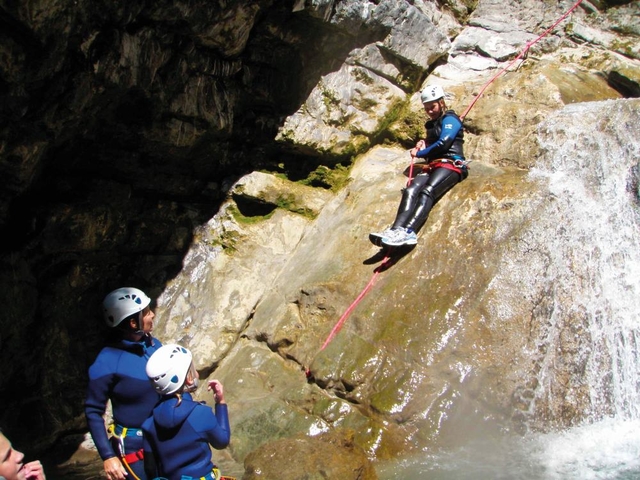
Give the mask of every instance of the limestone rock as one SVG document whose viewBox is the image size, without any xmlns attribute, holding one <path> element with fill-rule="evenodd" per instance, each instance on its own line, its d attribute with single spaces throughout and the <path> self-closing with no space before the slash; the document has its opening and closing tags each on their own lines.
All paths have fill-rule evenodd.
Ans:
<svg viewBox="0 0 640 480">
<path fill-rule="evenodd" d="M 374 15 L 382 18 L 387 22 L 392 21 L 390 32 L 382 43 L 382 47 L 395 56 L 407 62 L 410 67 L 418 67 L 425 70 L 448 51 L 450 44 L 449 39 L 418 9 L 404 2 L 387 0 L 382 2 L 376 7 Z"/>
<path fill-rule="evenodd" d="M 260 172 L 254 172 L 237 181 L 231 189 L 232 196 L 246 198 L 259 203 L 267 203 L 290 211 L 313 216 L 317 216 L 324 205 L 332 196 L 330 192 L 322 189 L 309 187 L 284 180 L 272 175 Z"/>
<path fill-rule="evenodd" d="M 286 469 L 286 478 L 292 480 L 320 480 L 328 478 L 360 480 L 374 480 L 378 478 L 372 465 L 366 456 L 364 451 L 358 448 L 353 441 L 353 433 L 335 431 L 333 432 L 312 437 L 302 437 L 285 439 L 271 443 L 251 453 L 245 460 L 245 471 L 244 480 L 282 478 L 282 473 Z"/>
<path fill-rule="evenodd" d="M 287 119 L 277 135 L 276 140 L 290 145 L 297 150 L 313 155 L 324 154 L 339 158 L 344 158 L 363 151 L 371 145 L 372 138 L 380 131 L 384 116 L 389 114 L 395 103 L 404 101 L 404 92 L 399 88 L 380 76 L 364 68 L 345 64 L 339 71 L 324 76 L 298 111 Z"/>
</svg>

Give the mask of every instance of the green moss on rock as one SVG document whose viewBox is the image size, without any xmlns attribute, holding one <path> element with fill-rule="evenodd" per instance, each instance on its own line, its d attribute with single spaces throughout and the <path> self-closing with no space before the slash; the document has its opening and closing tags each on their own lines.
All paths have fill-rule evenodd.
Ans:
<svg viewBox="0 0 640 480">
<path fill-rule="evenodd" d="M 339 164 L 331 168 L 324 165 L 318 166 L 314 171 L 310 173 L 308 177 L 301 181 L 302 184 L 310 186 L 328 188 L 333 191 L 339 191 L 346 185 L 349 183 L 349 179 L 350 167 Z"/>
</svg>

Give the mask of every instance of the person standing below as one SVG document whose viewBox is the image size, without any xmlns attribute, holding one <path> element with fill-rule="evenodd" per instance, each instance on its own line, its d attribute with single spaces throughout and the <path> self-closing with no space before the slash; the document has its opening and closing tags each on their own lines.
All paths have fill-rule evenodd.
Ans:
<svg viewBox="0 0 640 480">
<path fill-rule="evenodd" d="M 369 237 L 371 242 L 378 246 L 382 245 L 394 247 L 417 244 L 417 233 L 425 223 L 432 208 L 451 188 L 468 176 L 467 164 L 463 152 L 463 130 L 462 121 L 453 110 L 448 110 L 445 101 L 445 94 L 441 86 L 429 85 L 421 93 L 421 99 L 425 111 L 429 118 L 425 125 L 427 138 L 418 141 L 410 153 L 413 160 L 418 159 L 427 161 L 422 169 L 404 190 L 401 202 L 394 222 L 391 227 L 379 233 L 371 233 Z"/>
<path fill-rule="evenodd" d="M 40 461 L 36 460 L 28 463 L 23 463 L 24 454 L 14 449 L 11 443 L 0 429 L 0 478 L 6 480 L 46 480 L 43 467 Z"/>
<path fill-rule="evenodd" d="M 99 454 L 103 460 L 104 470 L 109 480 L 141 479 L 146 480 L 143 458 L 143 439 L 140 427 L 160 398 L 147 378 L 145 369 L 148 360 L 155 351 L 161 347 L 161 342 L 152 336 L 155 315 L 150 306 L 151 300 L 145 293 L 136 288 L 125 287 L 114 290 L 106 296 L 103 302 L 104 317 L 107 325 L 113 329 L 114 339 L 103 348 L 89 369 L 89 381 L 85 405 L 85 413 L 89 429 Z M 108 436 L 103 417 L 109 400 L 111 401 L 114 423 L 110 425 Z"/>
<path fill-rule="evenodd" d="M 194 366 L 191 351 L 181 346 L 173 344 L 163 346 L 150 358 L 146 368 L 147 375 L 157 391 L 162 397 L 161 401 L 154 409 L 151 417 L 143 423 L 145 468 L 149 478 L 163 478 L 169 480 L 216 480 L 230 477 L 220 477 L 218 469 L 213 463 L 210 446 L 216 449 L 224 449 L 230 443 L 230 430 L 227 407 L 222 384 L 217 380 L 208 381 L 208 390 L 214 391 L 215 411 L 203 403 L 194 401 L 190 393 L 198 388 L 198 374 Z"/>
</svg>

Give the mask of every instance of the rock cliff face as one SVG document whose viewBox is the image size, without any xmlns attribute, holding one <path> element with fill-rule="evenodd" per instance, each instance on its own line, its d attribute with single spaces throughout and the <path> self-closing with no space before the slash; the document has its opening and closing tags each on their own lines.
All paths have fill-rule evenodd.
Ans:
<svg viewBox="0 0 640 480">
<path fill-rule="evenodd" d="M 590 413 L 611 414 L 608 398 L 592 398 L 584 371 L 604 368 L 583 357 L 588 308 L 571 309 L 581 283 L 558 294 L 551 271 L 574 254 L 549 250 L 544 232 L 567 220 L 554 199 L 559 193 L 530 175 L 546 163 L 576 158 L 575 172 L 601 171 L 603 162 L 621 163 L 618 175 L 637 199 L 638 146 L 625 146 L 638 120 L 640 90 L 638 2 L 546 2 L 357 0 L 266 1 L 128 3 L 117 6 L 92 2 L 1 3 L 0 8 L 2 123 L 0 130 L 0 226 L 4 243 L 0 255 L 3 306 L 0 395 L 4 407 L 0 423 L 16 443 L 41 451 L 61 438 L 73 449 L 85 427 L 82 411 L 86 373 L 106 333 L 99 320 L 103 294 L 122 284 L 140 287 L 157 300 L 157 337 L 192 348 L 202 376 L 214 375 L 225 382 L 231 407 L 233 440 L 220 462 L 240 477 L 246 457 L 249 476 L 258 469 L 268 441 L 283 455 L 313 433 L 326 432 L 326 447 L 380 461 L 450 444 L 492 432 L 560 427 L 577 423 Z M 444 85 L 450 106 L 465 115 L 466 153 L 471 160 L 471 176 L 437 204 L 415 250 L 399 252 L 383 270 L 374 270 L 385 256 L 367 241 L 368 232 L 386 227 L 394 216 L 412 144 L 422 133 L 423 113 L 416 93 L 427 81 Z M 375 274 L 376 282 L 326 349 L 321 348 L 329 332 Z M 590 278 L 592 273 L 570 269 L 560 278 Z M 619 146 L 625 147 L 624 163 L 607 156 Z M 616 148 L 600 149 L 592 136 L 607 138 Z M 354 475 L 374 475 L 364 460 Z M 557 348 L 546 340 L 562 338 Z M 529 275 L 516 267 L 528 263 Z"/>
</svg>

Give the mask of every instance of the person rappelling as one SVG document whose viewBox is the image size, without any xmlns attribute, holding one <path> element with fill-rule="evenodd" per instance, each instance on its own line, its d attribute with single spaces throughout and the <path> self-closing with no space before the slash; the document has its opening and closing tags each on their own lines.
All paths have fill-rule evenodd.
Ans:
<svg viewBox="0 0 640 480">
<path fill-rule="evenodd" d="M 463 127 L 461 118 L 452 110 L 448 110 L 445 101 L 445 92 L 440 85 L 429 85 L 421 91 L 421 100 L 429 120 L 425 123 L 426 137 L 418 141 L 410 152 L 413 164 L 418 158 L 420 171 L 404 190 L 394 223 L 382 232 L 374 232 L 369 235 L 370 241 L 376 245 L 394 247 L 417 244 L 417 234 L 424 225 L 433 206 L 452 188 L 468 176 L 467 162 L 463 153 Z"/>
</svg>

